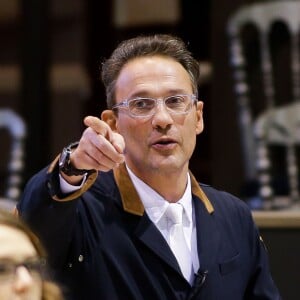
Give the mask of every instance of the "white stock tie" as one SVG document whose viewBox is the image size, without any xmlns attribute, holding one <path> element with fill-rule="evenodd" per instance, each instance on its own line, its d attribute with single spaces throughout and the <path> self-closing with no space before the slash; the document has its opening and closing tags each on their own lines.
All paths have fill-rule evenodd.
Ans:
<svg viewBox="0 0 300 300">
<path fill-rule="evenodd" d="M 168 219 L 172 224 L 169 231 L 169 245 L 173 252 L 184 276 L 191 284 L 193 280 L 192 262 L 191 253 L 187 245 L 184 235 L 182 223 L 183 211 L 183 205 L 176 203 L 170 203 L 167 209 L 165 214 Z"/>
</svg>

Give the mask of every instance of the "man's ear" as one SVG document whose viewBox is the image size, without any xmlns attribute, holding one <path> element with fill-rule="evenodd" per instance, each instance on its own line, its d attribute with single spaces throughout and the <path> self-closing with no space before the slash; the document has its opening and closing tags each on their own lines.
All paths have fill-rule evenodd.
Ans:
<svg viewBox="0 0 300 300">
<path fill-rule="evenodd" d="M 117 131 L 116 122 L 116 117 L 115 113 L 111 110 L 104 110 L 101 114 L 101 119 L 108 124 L 113 131 Z"/>
<path fill-rule="evenodd" d="M 197 104 L 196 112 L 197 116 L 196 131 L 197 136 L 198 134 L 202 133 L 203 129 L 204 129 L 203 114 L 203 107 L 204 103 L 202 101 L 198 101 Z"/>
</svg>

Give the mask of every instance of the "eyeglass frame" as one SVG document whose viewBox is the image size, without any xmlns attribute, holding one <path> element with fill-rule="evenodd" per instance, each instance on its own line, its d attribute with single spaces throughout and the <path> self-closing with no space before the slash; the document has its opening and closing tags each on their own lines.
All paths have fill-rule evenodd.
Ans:
<svg viewBox="0 0 300 300">
<path fill-rule="evenodd" d="M 115 111 L 120 108 L 127 108 L 128 111 L 130 116 L 134 118 L 145 118 L 153 116 L 155 113 L 154 107 L 155 108 L 157 107 L 159 103 L 163 103 L 167 111 L 171 114 L 179 115 L 188 114 L 191 110 L 194 104 L 198 103 L 198 99 L 196 94 L 174 94 L 176 95 L 171 95 L 163 98 L 141 97 L 136 97 L 123 100 L 119 103 L 116 104 L 112 106 L 111 110 Z M 143 115 L 139 115 L 133 114 L 131 110 L 129 108 L 129 104 L 130 102 L 135 100 L 139 100 L 140 99 L 150 99 L 155 101 L 155 107 L 154 105 L 153 110 L 154 111 L 149 114 Z M 165 101 L 170 98 L 172 97 L 176 97 L 177 96 L 185 96 L 189 97 L 191 104 L 190 108 L 186 111 L 180 112 L 175 112 L 166 106 Z"/>
<path fill-rule="evenodd" d="M 36 277 L 35 275 L 38 275 L 42 279 L 45 275 L 46 265 L 46 261 L 43 257 L 38 259 L 30 259 L 30 260 L 17 263 L 13 262 L 0 262 L 0 283 L 12 280 L 15 278 L 16 274 L 18 268 L 23 267 L 28 271 L 31 276 Z"/>
</svg>

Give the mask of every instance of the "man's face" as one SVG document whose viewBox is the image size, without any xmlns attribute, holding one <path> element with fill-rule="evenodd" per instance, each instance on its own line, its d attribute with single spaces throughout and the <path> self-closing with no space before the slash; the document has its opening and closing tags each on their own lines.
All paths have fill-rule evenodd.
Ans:
<svg viewBox="0 0 300 300">
<path fill-rule="evenodd" d="M 146 178 L 158 172 L 168 174 L 180 171 L 186 172 L 188 169 L 188 162 L 195 147 L 196 139 L 196 135 L 202 132 L 203 128 L 202 110 L 203 106 L 203 102 L 198 102 L 196 107 L 194 104 L 190 113 L 178 115 L 169 113 L 164 106 L 160 104 L 156 107 L 155 114 L 149 117 L 135 118 L 130 116 L 127 109 L 119 109 L 118 115 L 116 119 L 116 129 L 124 137 L 125 143 L 125 157 L 127 165 L 141 178 Z M 131 99 L 135 97 L 148 97 L 161 99 L 172 95 L 193 93 L 191 81 L 189 76 L 185 69 L 177 62 L 169 58 L 158 56 L 152 56 L 150 57 L 143 57 L 132 60 L 125 65 L 121 71 L 116 84 L 116 103 L 119 103 L 126 99 Z"/>
</svg>

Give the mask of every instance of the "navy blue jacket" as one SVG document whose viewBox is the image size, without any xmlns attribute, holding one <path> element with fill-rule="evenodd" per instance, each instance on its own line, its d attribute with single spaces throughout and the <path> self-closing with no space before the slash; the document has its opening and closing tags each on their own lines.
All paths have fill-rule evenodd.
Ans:
<svg viewBox="0 0 300 300">
<path fill-rule="evenodd" d="M 198 252 L 201 266 L 192 288 L 184 278 L 174 256 L 165 240 L 156 227 L 149 219 L 128 175 L 124 165 L 113 172 L 93 174 L 81 190 L 65 198 L 59 194 L 57 168 L 53 163 L 51 170 L 43 169 L 28 182 L 22 198 L 17 207 L 20 215 L 27 220 L 46 246 L 49 254 L 49 262 L 55 272 L 56 279 L 62 283 L 68 293 L 68 299 L 135 300 L 164 300 L 189 299 L 218 300 L 266 299 L 273 300 L 281 299 L 270 273 L 267 254 L 248 208 L 242 201 L 227 193 L 219 191 L 209 186 L 198 184 L 192 175 L 192 190 L 196 219 Z"/>
</svg>

